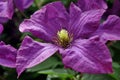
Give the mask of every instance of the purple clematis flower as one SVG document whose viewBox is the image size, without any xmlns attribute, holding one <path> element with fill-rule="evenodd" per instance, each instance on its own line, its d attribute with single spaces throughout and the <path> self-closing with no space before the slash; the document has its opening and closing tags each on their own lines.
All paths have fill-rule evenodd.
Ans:
<svg viewBox="0 0 120 80">
<path fill-rule="evenodd" d="M 5 43 L 1 41 L 0 44 L 0 65 L 12 68 L 15 68 L 16 66 L 16 60 L 17 50 L 11 46 L 9 45 L 5 45 Z M 3 30 L 3 27 L 0 23 L 0 34 Z"/>
<path fill-rule="evenodd" d="M 16 57 L 17 53 L 16 55 L 17 51 L 17 50 L 11 46 L 10 45 L 6 45 L 5 43 L 1 41 L 0 44 L 0 65 L 7 67 L 14 68 L 16 67 Z"/>
<path fill-rule="evenodd" d="M 111 10 L 111 14 L 114 14 L 120 16 L 120 7 L 117 6 L 120 6 L 120 0 L 114 0 L 112 9 Z"/>
<path fill-rule="evenodd" d="M 14 10 L 13 4 L 13 0 L 0 0 L 0 23 L 4 23 L 5 22 L 9 19 L 12 19 L 12 17 Z"/>
<path fill-rule="evenodd" d="M 12 18 L 14 11 L 14 4 L 15 4 L 18 9 L 22 11 L 27 8 L 32 4 L 34 0 L 13 0 L 15 1 L 11 0 L 0 0 L 0 23 L 4 23 L 5 22 L 9 19 L 13 19 Z M 14 3 L 14 2 L 15 2 L 16 3 Z"/>
<path fill-rule="evenodd" d="M 110 15 L 114 15 L 112 14 L 120 16 L 120 6 L 119 8 L 120 4 L 120 1 L 118 0 L 113 0 L 113 4 L 112 8 L 108 8 L 105 14 L 104 13 L 104 18 L 105 18 Z"/>
<path fill-rule="evenodd" d="M 14 0 L 15 4 L 18 9 L 22 11 L 27 8 L 31 6 L 34 0 Z"/>
<path fill-rule="evenodd" d="M 18 51 L 16 65 L 18 76 L 27 68 L 30 68 L 42 62 L 55 53 L 55 52 L 59 51 L 59 52 L 62 56 L 62 60 L 65 67 L 71 68 L 79 72 L 86 73 L 112 73 L 112 61 L 109 50 L 105 44 L 108 40 L 120 40 L 120 32 L 119 34 L 120 27 L 119 29 L 120 23 L 120 18 L 114 15 L 109 16 L 107 20 L 105 22 L 101 23 L 100 24 L 101 17 L 105 11 L 104 9 L 89 10 L 87 11 L 82 12 L 82 10 L 78 7 L 72 3 L 71 3 L 70 7 L 69 12 L 67 12 L 62 3 L 58 1 L 59 2 L 55 2 L 48 4 L 33 14 L 30 19 L 25 20 L 20 24 L 20 28 L 19 28 L 21 32 L 31 32 L 32 34 L 45 41 L 47 43 L 43 43 L 35 41 L 29 37 L 25 37 Z"/>
<path fill-rule="evenodd" d="M 104 0 L 78 0 L 77 5 L 78 6 L 83 10 L 81 11 L 85 11 L 93 9 L 107 9 L 107 5 Z"/>
<path fill-rule="evenodd" d="M 6 45 L 5 43 L 1 41 L 0 44 L 0 65 L 8 67 L 15 68 L 16 66 L 16 60 L 17 50 L 11 46 L 10 45 Z M 3 23 L 7 21 L 8 19 L 12 19 L 12 18 L 14 11 L 14 5 L 13 0 L 0 0 L 0 23 Z M 17 7 L 21 10 L 23 10 L 27 8 L 32 4 L 33 0 L 24 0 L 21 2 L 21 0 L 16 0 L 18 1 L 14 4 L 18 6 Z M 1 34 L 3 30 L 3 26 L 0 24 L 0 32 Z M 19 3 L 24 3 L 20 5 L 17 4 Z"/>
</svg>

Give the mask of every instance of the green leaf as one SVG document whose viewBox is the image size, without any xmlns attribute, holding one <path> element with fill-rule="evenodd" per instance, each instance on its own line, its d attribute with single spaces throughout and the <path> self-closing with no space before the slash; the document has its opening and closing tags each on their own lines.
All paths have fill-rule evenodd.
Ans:
<svg viewBox="0 0 120 80">
<path fill-rule="evenodd" d="M 113 64 L 113 68 L 114 70 L 113 74 L 109 74 L 117 80 L 120 80 L 120 65 L 119 64 L 114 62 Z"/>
<path fill-rule="evenodd" d="M 47 69 L 52 68 L 54 68 L 58 65 L 62 65 L 62 62 L 58 61 L 59 60 L 55 57 L 51 57 L 49 58 L 40 64 L 34 67 L 27 70 L 29 72 L 33 72 Z"/>
<path fill-rule="evenodd" d="M 118 41 L 114 42 L 114 44 L 112 46 L 118 49 L 120 49 L 120 41 Z"/>
<path fill-rule="evenodd" d="M 113 64 L 112 62 L 113 68 L 120 68 L 120 66 L 117 62 L 113 62 Z"/>
<path fill-rule="evenodd" d="M 68 69 L 69 70 L 65 69 L 52 69 L 48 70 L 45 70 L 37 72 L 41 74 L 46 74 L 51 77 L 51 76 L 54 77 L 67 78 L 73 78 L 75 74 L 74 72 Z"/>
<path fill-rule="evenodd" d="M 82 78 L 82 80 L 120 80 L 120 65 L 118 63 L 114 62 L 113 61 L 113 66 L 114 72 L 111 74 L 84 74 Z"/>
<path fill-rule="evenodd" d="M 81 80 L 117 80 L 112 77 L 112 76 L 105 74 L 84 74 Z"/>
</svg>

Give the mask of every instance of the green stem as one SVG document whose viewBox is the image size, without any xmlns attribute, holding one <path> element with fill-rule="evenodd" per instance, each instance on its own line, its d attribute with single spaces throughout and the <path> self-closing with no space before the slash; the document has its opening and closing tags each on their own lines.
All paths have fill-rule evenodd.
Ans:
<svg viewBox="0 0 120 80">
<path fill-rule="evenodd" d="M 23 17 L 28 18 L 25 14 L 24 12 L 20 11 L 19 11 Z"/>
<path fill-rule="evenodd" d="M 34 3 L 39 10 L 39 5 L 36 0 L 34 0 Z"/>
<path fill-rule="evenodd" d="M 38 9 L 41 7 L 44 1 L 45 0 L 40 0 L 38 3 L 37 0 L 34 0 L 34 3 Z"/>
</svg>

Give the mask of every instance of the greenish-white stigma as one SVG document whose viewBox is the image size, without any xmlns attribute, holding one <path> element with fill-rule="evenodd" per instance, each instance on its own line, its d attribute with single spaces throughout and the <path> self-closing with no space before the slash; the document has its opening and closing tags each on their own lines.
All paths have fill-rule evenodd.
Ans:
<svg viewBox="0 0 120 80">
<path fill-rule="evenodd" d="M 64 48 L 68 46 L 72 39 L 70 36 L 68 31 L 64 29 L 62 29 L 56 33 L 58 34 L 57 35 L 58 39 L 57 40 L 59 41 L 57 41 L 60 46 L 64 47 Z"/>
<path fill-rule="evenodd" d="M 59 39 L 63 42 L 64 41 L 68 41 L 69 40 L 69 36 L 68 32 L 64 29 L 63 28 L 60 32 L 59 30 L 57 34 Z"/>
</svg>

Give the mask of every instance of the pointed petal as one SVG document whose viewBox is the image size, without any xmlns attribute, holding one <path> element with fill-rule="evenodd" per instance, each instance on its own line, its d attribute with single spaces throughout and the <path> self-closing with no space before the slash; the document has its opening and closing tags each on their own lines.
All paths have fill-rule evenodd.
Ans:
<svg viewBox="0 0 120 80">
<path fill-rule="evenodd" d="M 0 23 L 0 34 L 1 34 L 3 30 L 3 27 Z"/>
<path fill-rule="evenodd" d="M 67 14 L 65 7 L 64 9 L 64 5 L 60 2 L 54 2 L 49 4 L 48 4 L 33 14 L 30 19 L 28 19 L 24 21 L 23 22 L 20 26 L 20 28 L 19 28 L 21 32 L 30 32 L 34 35 L 46 41 L 52 41 L 59 29 L 60 31 L 61 27 L 65 27 L 67 24 L 68 16 L 68 12 Z"/>
<path fill-rule="evenodd" d="M 113 5 L 111 12 L 111 14 L 120 15 L 120 7 L 117 6 L 120 6 L 120 1 L 118 0 L 114 0 Z"/>
<path fill-rule="evenodd" d="M 15 63 L 16 65 L 16 60 L 17 50 L 11 46 L 9 45 L 5 45 L 5 43 L 4 42 L 0 42 L 0 65 L 8 67 L 15 68 L 16 67 Z"/>
<path fill-rule="evenodd" d="M 112 73 L 112 61 L 109 51 L 105 45 L 104 43 L 100 42 L 98 37 L 93 37 L 95 38 L 92 38 L 88 40 L 79 40 L 74 43 L 71 48 L 67 49 L 63 54 L 62 52 L 63 58 L 63 62 L 66 67 L 71 68 L 79 72 L 86 73 Z"/>
<path fill-rule="evenodd" d="M 120 40 L 120 18 L 114 15 L 110 15 L 107 20 L 103 23 L 102 23 L 97 31 L 94 35 L 100 35 L 101 39 L 101 41 L 105 42 L 109 40 Z"/>
<path fill-rule="evenodd" d="M 90 35 L 91 34 L 95 32 L 99 26 L 101 18 L 101 17 L 103 14 L 105 10 L 101 9 L 97 9 L 99 10 L 91 10 L 83 12 L 79 17 L 78 15 L 79 19 L 80 20 L 78 20 L 72 25 L 71 23 L 70 28 L 71 29 L 69 29 L 72 34 L 73 32 L 73 36 L 76 38 L 74 39 L 79 38 L 88 38 Z"/>
<path fill-rule="evenodd" d="M 77 4 L 82 10 L 83 11 L 91 10 L 96 9 L 107 9 L 107 4 L 103 1 L 105 0 L 78 0 Z"/>
<path fill-rule="evenodd" d="M 53 55 L 58 49 L 57 47 L 51 44 L 48 44 L 37 42 L 33 40 L 29 37 L 28 36 L 26 37 L 25 38 L 22 43 L 18 51 L 17 59 L 16 66 L 17 64 L 17 69 L 18 75 L 19 77 L 21 73 L 27 68 L 33 67 L 34 66 L 42 62 L 48 58 L 49 57 Z"/>
<path fill-rule="evenodd" d="M 14 0 L 15 4 L 18 9 L 22 11 L 27 8 L 31 6 L 34 0 Z"/>
<path fill-rule="evenodd" d="M 6 1 L 2 0 L 0 2 L 0 23 L 4 23 L 5 22 L 9 19 L 11 19 L 14 12 L 13 1 L 14 0 L 4 0 Z"/>
<path fill-rule="evenodd" d="M 73 3 L 71 3 L 69 11 L 70 11 L 70 15 L 69 13 L 70 17 L 70 20 L 68 28 L 69 28 L 70 30 L 71 26 L 77 25 L 76 24 L 80 18 L 81 17 L 81 13 L 82 13 L 81 9 Z"/>
</svg>

